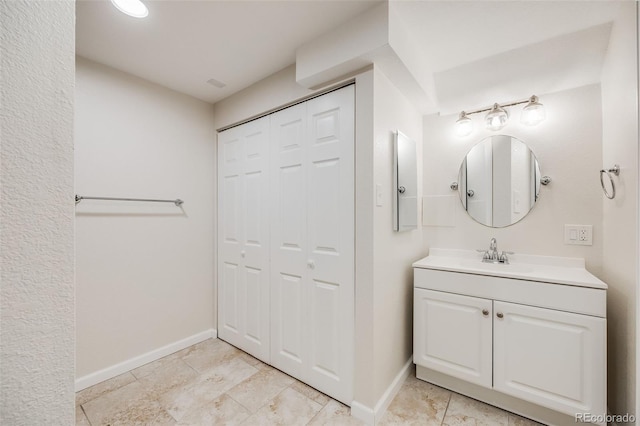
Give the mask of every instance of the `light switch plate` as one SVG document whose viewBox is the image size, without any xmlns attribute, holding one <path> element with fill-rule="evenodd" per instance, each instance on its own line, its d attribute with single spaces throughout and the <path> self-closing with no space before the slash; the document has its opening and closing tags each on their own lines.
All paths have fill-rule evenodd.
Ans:
<svg viewBox="0 0 640 426">
<path fill-rule="evenodd" d="M 591 225 L 578 225 L 564 224 L 564 243 L 570 245 L 586 245 L 590 246 L 594 244 L 592 242 L 593 226 Z"/>
<path fill-rule="evenodd" d="M 383 205 L 383 201 L 382 186 L 381 184 L 376 184 L 376 206 L 380 207 L 381 206 Z"/>
</svg>

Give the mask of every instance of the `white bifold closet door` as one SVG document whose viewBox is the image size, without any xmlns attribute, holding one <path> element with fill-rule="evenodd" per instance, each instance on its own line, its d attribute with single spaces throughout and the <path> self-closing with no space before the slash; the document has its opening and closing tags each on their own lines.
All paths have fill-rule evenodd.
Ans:
<svg viewBox="0 0 640 426">
<path fill-rule="evenodd" d="M 220 338 L 347 404 L 351 405 L 353 394 L 354 299 L 354 86 L 349 86 L 219 133 L 218 147 L 218 333 Z"/>
<path fill-rule="evenodd" d="M 354 295 L 354 87 L 349 86 L 272 114 L 271 119 L 271 201 L 272 205 L 271 234 L 271 364 L 350 406 L 353 395 Z"/>
<path fill-rule="evenodd" d="M 268 172 L 269 168 L 269 117 L 265 117 L 220 133 L 218 137 L 218 317 L 218 335 L 224 340 L 267 362 L 270 350 L 269 327 L 270 294 L 269 279 L 269 215 L 270 209 Z"/>
</svg>

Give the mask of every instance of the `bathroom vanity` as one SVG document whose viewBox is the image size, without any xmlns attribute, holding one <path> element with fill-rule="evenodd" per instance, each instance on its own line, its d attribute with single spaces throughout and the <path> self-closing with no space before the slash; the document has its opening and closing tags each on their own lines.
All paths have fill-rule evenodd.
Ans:
<svg viewBox="0 0 640 426">
<path fill-rule="evenodd" d="M 606 284 L 587 271 L 583 259 L 525 255 L 511 255 L 508 264 L 482 262 L 483 255 L 472 251 L 441 249 L 431 249 L 429 256 L 414 263 L 414 361 L 418 378 L 444 387 L 547 424 L 575 424 L 576 415 L 587 413 L 594 415 L 606 415 Z"/>
</svg>

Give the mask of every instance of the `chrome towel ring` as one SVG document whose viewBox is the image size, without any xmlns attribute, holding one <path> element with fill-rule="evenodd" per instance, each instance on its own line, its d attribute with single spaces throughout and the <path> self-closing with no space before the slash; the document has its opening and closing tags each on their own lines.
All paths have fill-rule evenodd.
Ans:
<svg viewBox="0 0 640 426">
<path fill-rule="evenodd" d="M 620 172 L 620 167 L 616 163 L 613 168 L 600 170 L 600 180 L 603 191 L 606 197 L 610 199 L 614 199 L 616 194 L 615 183 L 611 174 L 613 173 L 614 175 L 619 176 Z M 605 187 L 605 185 L 603 177 L 605 173 L 608 176 L 611 184 L 612 189 L 610 194 Z"/>
</svg>

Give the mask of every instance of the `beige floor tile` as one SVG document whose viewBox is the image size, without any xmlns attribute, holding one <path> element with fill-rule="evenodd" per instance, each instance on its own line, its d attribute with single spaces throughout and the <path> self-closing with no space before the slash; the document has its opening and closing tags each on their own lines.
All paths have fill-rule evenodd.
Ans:
<svg viewBox="0 0 640 426">
<path fill-rule="evenodd" d="M 245 424 L 250 425 L 271 425 L 302 426 L 307 424 L 322 408 L 319 404 L 315 402 L 298 392 L 290 388 L 286 388 L 274 398 L 246 420 Z"/>
<path fill-rule="evenodd" d="M 145 389 L 140 382 L 136 381 L 125 386 L 103 395 L 83 405 L 86 415 L 92 426 L 140 425 L 147 424 L 160 425 L 173 425 L 175 421 Z"/>
<path fill-rule="evenodd" d="M 308 426 L 331 426 L 335 425 L 346 426 L 364 426 L 365 423 L 351 416 L 350 408 L 337 401 L 330 399 L 328 402 L 308 424 Z"/>
<path fill-rule="evenodd" d="M 188 354 L 184 355 L 181 359 L 197 371 L 201 373 L 224 362 L 241 355 L 243 352 L 231 345 L 218 339 L 211 339 L 196 345 Z"/>
<path fill-rule="evenodd" d="M 169 364 L 181 358 L 181 351 L 179 351 L 154 361 L 130 371 L 137 379 L 147 376 L 160 368 Z"/>
<path fill-rule="evenodd" d="M 217 398 L 194 408 L 179 421 L 178 425 L 185 426 L 216 425 L 220 425 L 224 424 L 229 426 L 241 424 L 251 414 L 244 407 L 225 394 Z"/>
<path fill-rule="evenodd" d="M 176 420 L 180 421 L 196 407 L 201 406 L 219 397 L 225 392 L 258 372 L 256 368 L 251 366 L 238 357 L 209 370 L 204 373 L 199 375 L 183 385 L 175 388 L 162 395 L 159 400 L 161 404 Z"/>
<path fill-rule="evenodd" d="M 75 409 L 75 419 L 76 417 L 75 424 L 77 426 L 91 426 L 85 414 L 80 405 L 77 405 Z"/>
<path fill-rule="evenodd" d="M 299 392 L 324 407 L 331 399 L 331 398 L 319 391 L 297 380 L 296 380 L 289 386 L 293 389 Z"/>
<path fill-rule="evenodd" d="M 246 362 L 250 365 L 258 369 L 263 369 L 272 368 L 260 360 L 244 352 L 240 352 L 239 356 L 242 360 Z"/>
<path fill-rule="evenodd" d="M 443 422 L 443 426 L 457 426 L 461 425 L 484 426 L 508 426 L 508 421 L 509 413 L 498 408 L 452 392 L 451 399 Z"/>
<path fill-rule="evenodd" d="M 177 388 L 182 386 L 198 376 L 197 372 L 183 361 L 180 359 L 176 359 L 156 369 L 151 373 L 137 380 L 145 387 L 143 388 L 157 400 L 163 394 Z"/>
<path fill-rule="evenodd" d="M 508 420 L 508 425 L 511 426 L 544 426 L 542 424 L 526 418 L 521 417 L 511 413 L 509 413 Z"/>
<path fill-rule="evenodd" d="M 102 382 L 88 388 L 82 390 L 76 393 L 76 405 L 81 405 L 89 401 L 98 397 L 103 394 L 114 390 L 124 386 L 136 380 L 134 376 L 129 372 L 128 372 Z"/>
<path fill-rule="evenodd" d="M 441 425 L 443 419 L 451 396 L 451 392 L 411 376 L 409 376 L 383 415 L 380 424 L 385 425 L 401 424 L 406 425 Z"/>
<path fill-rule="evenodd" d="M 255 413 L 258 409 L 266 404 L 287 387 L 293 383 L 294 379 L 279 371 L 273 368 L 271 369 L 261 370 L 227 392 L 232 398 L 241 404 L 252 413 Z"/>
</svg>

